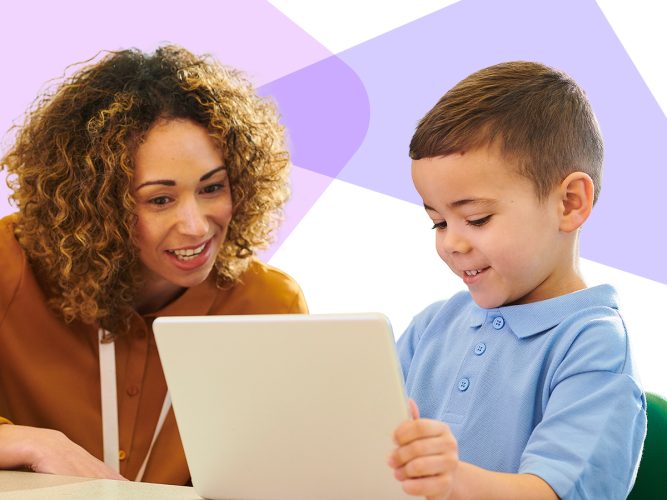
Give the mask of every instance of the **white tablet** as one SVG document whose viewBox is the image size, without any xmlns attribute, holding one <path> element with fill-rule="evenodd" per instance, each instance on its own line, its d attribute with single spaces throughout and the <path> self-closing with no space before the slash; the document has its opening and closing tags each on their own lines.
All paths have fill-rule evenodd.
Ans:
<svg viewBox="0 0 667 500">
<path fill-rule="evenodd" d="M 386 461 L 393 446 L 392 437 L 395 427 L 410 417 L 389 320 L 381 314 L 348 314 L 344 315 L 285 315 L 161 317 L 155 320 L 153 327 L 194 487 L 198 494 L 208 499 L 380 499 L 387 500 L 412 498 L 404 493 Z"/>
</svg>

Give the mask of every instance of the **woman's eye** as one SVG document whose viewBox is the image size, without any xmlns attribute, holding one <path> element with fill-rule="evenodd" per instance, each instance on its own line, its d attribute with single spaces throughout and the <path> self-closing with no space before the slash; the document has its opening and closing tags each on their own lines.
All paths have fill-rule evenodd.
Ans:
<svg viewBox="0 0 667 500">
<path fill-rule="evenodd" d="M 224 185 L 220 183 L 216 183 L 207 186 L 202 189 L 203 194 L 210 194 L 215 192 L 224 188 Z"/>
<path fill-rule="evenodd" d="M 474 220 L 471 220 L 467 221 L 468 224 L 477 227 L 482 226 L 488 222 L 491 219 L 492 215 L 489 215 L 482 218 Z"/>
<path fill-rule="evenodd" d="M 432 229 L 446 229 L 447 225 L 447 222 L 445 221 L 441 221 L 443 222 L 436 222 L 432 227 Z"/>
<path fill-rule="evenodd" d="M 157 196 L 159 197 L 151 198 L 149 201 L 150 204 L 159 205 L 163 205 L 167 204 L 170 200 L 169 197 L 165 196 Z"/>
</svg>

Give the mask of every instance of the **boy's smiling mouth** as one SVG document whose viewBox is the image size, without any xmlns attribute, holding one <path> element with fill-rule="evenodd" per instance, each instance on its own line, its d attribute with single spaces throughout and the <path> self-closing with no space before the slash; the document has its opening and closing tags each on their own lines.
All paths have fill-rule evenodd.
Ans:
<svg viewBox="0 0 667 500">
<path fill-rule="evenodd" d="M 463 280 L 466 285 L 470 285 L 478 281 L 481 277 L 490 267 L 484 267 L 484 268 L 464 270 L 462 273 Z"/>
<path fill-rule="evenodd" d="M 463 271 L 464 275 L 468 276 L 473 277 L 487 270 L 489 268 L 487 267 L 484 268 L 468 270 L 465 270 Z"/>
</svg>

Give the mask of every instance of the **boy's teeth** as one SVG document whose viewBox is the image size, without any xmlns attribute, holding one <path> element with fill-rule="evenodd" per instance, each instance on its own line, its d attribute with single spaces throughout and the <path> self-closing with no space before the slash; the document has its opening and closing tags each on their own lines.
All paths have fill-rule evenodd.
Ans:
<svg viewBox="0 0 667 500">
<path fill-rule="evenodd" d="M 470 276 L 474 276 L 482 271 L 478 270 L 471 270 L 469 271 L 464 271 L 466 275 Z"/>
</svg>

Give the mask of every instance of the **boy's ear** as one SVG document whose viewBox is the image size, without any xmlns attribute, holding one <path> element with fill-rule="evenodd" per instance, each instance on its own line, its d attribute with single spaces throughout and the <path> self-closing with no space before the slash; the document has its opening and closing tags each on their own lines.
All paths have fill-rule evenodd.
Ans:
<svg viewBox="0 0 667 500">
<path fill-rule="evenodd" d="M 590 176 L 583 172 L 578 171 L 570 174 L 562 181 L 559 191 L 561 196 L 561 219 L 559 229 L 565 232 L 572 232 L 582 226 L 589 216 L 593 207 L 594 189 L 594 185 Z"/>
</svg>

